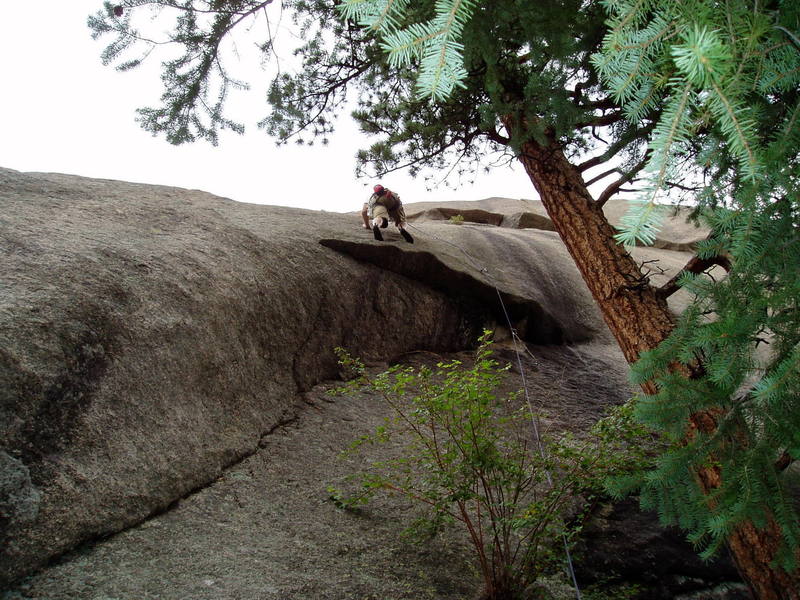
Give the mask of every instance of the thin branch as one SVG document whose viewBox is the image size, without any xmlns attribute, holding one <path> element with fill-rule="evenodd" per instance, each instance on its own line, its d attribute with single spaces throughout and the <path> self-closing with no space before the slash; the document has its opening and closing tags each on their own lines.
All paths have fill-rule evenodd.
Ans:
<svg viewBox="0 0 800 600">
<path fill-rule="evenodd" d="M 659 297 L 666 299 L 680 289 L 680 287 L 677 282 L 684 273 L 691 273 L 698 274 L 703 272 L 714 265 L 718 265 L 729 272 L 731 267 L 731 263 L 729 258 L 725 256 L 717 256 L 706 259 L 701 259 L 694 255 L 679 273 L 678 273 L 660 288 L 656 292 Z"/>
<path fill-rule="evenodd" d="M 504 145 L 508 145 L 510 142 L 510 138 L 504 136 L 498 132 L 496 128 L 492 128 L 484 131 L 483 133 L 491 140 L 499 144 Z"/>
<path fill-rule="evenodd" d="M 579 106 L 582 108 L 600 110 L 608 110 L 615 109 L 619 108 L 618 104 L 610 97 L 606 97 L 601 99 L 589 102 L 581 103 Z"/>
<path fill-rule="evenodd" d="M 602 154 L 594 157 L 583 162 L 576 166 L 576 169 L 581 173 L 593 167 L 597 166 L 606 162 L 615 156 L 625 148 L 631 141 L 630 139 L 625 139 L 621 137 L 609 146 L 607 150 Z"/>
<path fill-rule="evenodd" d="M 576 166 L 576 169 L 581 173 L 593 167 L 597 166 L 606 162 L 619 153 L 630 141 L 624 141 L 621 138 L 609 146 L 609 148 L 603 154 L 594 157 L 583 162 Z"/>
<path fill-rule="evenodd" d="M 666 181 L 665 183 L 668 187 L 690 192 L 697 192 L 703 188 L 699 186 L 687 186 L 671 181 Z"/>
<path fill-rule="evenodd" d="M 623 134 L 613 143 L 608 148 L 603 154 L 591 158 L 576 166 L 576 169 L 581 173 L 593 167 L 597 166 L 606 162 L 618 154 L 628 145 L 638 139 L 644 139 L 648 137 L 655 127 L 656 123 L 653 120 L 644 127 L 632 130 Z"/>
<path fill-rule="evenodd" d="M 596 139 L 605 144 L 609 143 L 608 142 L 599 136 L 596 132 L 596 127 L 592 125 L 591 131 L 591 135 Z"/>
<path fill-rule="evenodd" d="M 597 182 L 614 173 L 621 173 L 620 169 L 615 167 L 604 172 L 600 174 L 585 182 L 586 188 Z"/>
<path fill-rule="evenodd" d="M 578 129 L 589 127 L 607 126 L 618 122 L 625 118 L 621 112 L 614 112 L 603 115 L 593 117 L 586 121 L 577 123 L 574 128 Z"/>
<path fill-rule="evenodd" d="M 649 159 L 651 152 L 649 148 L 639 163 L 638 163 L 614 182 L 607 187 L 596 200 L 596 204 L 601 207 L 615 194 L 622 191 L 625 184 L 631 182 L 635 177 L 644 167 Z"/>
</svg>

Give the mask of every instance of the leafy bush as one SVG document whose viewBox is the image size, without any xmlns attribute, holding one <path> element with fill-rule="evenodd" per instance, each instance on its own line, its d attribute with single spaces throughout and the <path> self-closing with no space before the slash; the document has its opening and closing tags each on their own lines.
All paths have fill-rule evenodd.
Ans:
<svg viewBox="0 0 800 600">
<path fill-rule="evenodd" d="M 450 217 L 449 221 L 454 224 L 460 225 L 464 223 L 465 219 L 463 215 L 459 214 L 455 214 Z"/>
<path fill-rule="evenodd" d="M 360 362 L 337 348 L 340 362 L 346 371 L 359 374 L 346 387 L 367 386 L 381 395 L 394 412 L 375 432 L 356 441 L 349 452 L 356 452 L 365 444 L 383 443 L 400 436 L 406 449 L 400 456 L 372 464 L 366 472 L 359 475 L 360 489 L 351 495 L 330 487 L 331 496 L 342 509 L 358 507 L 379 491 L 399 494 L 428 507 L 429 516 L 416 523 L 417 530 L 435 531 L 447 523 L 458 523 L 466 529 L 485 585 L 485 600 L 517 599 L 542 574 L 563 558 L 564 542 L 571 534 L 562 516 L 573 497 L 586 488 L 596 487 L 619 458 L 611 459 L 608 451 L 612 444 L 579 442 L 566 435 L 557 440 L 537 442 L 526 425 L 535 416 L 519 402 L 515 393 L 499 399 L 495 393 L 504 371 L 493 358 L 488 331 L 483 336 L 472 367 L 455 360 L 437 364 L 436 369 L 397 366 L 371 379 Z"/>
</svg>

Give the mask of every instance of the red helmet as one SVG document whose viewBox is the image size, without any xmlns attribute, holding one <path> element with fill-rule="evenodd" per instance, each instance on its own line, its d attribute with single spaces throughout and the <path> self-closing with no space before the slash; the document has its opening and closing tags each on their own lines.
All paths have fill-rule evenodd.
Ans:
<svg viewBox="0 0 800 600">
<path fill-rule="evenodd" d="M 382 195 L 385 190 L 385 189 L 382 185 L 378 184 L 374 186 L 373 190 L 376 195 Z"/>
</svg>

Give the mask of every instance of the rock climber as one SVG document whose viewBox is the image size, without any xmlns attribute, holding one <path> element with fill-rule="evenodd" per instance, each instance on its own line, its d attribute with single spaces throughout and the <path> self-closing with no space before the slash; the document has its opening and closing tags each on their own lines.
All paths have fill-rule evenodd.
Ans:
<svg viewBox="0 0 800 600">
<path fill-rule="evenodd" d="M 375 239 L 379 241 L 384 241 L 380 229 L 387 227 L 390 217 L 407 243 L 414 243 L 413 237 L 405 230 L 406 218 L 403 206 L 398 194 L 385 188 L 380 183 L 373 187 L 373 193 L 367 202 L 363 206 L 362 213 L 363 227 L 367 229 L 371 228 Z"/>
</svg>

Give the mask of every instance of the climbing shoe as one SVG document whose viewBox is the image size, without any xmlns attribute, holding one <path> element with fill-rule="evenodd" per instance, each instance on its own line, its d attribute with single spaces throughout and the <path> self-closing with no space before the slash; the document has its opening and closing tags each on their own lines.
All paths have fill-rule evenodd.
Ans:
<svg viewBox="0 0 800 600">
<path fill-rule="evenodd" d="M 414 243 L 414 239 L 413 238 L 406 230 L 400 228 L 400 232 L 405 241 L 409 243 Z"/>
<path fill-rule="evenodd" d="M 381 233 L 378 225 L 374 225 L 372 228 L 374 239 L 378 241 L 383 241 L 383 237 Z"/>
</svg>

